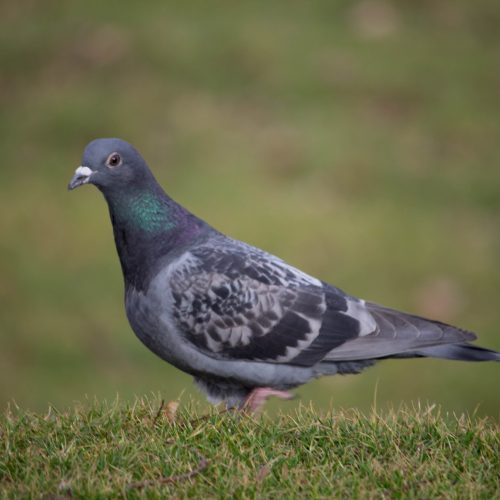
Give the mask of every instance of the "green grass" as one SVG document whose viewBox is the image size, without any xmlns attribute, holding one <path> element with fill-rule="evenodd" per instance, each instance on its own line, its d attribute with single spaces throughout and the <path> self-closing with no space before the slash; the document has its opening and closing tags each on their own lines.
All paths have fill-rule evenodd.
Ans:
<svg viewBox="0 0 500 500">
<path fill-rule="evenodd" d="M 181 405 L 172 422 L 157 397 L 127 403 L 85 403 L 62 413 L 51 408 L 46 414 L 29 413 L 12 407 L 0 418 L 0 496 L 7 498 L 50 496 L 96 498 L 106 496 L 149 497 L 178 497 L 311 498 L 497 498 L 500 493 L 500 428 L 491 420 L 443 414 L 437 409 L 416 407 L 383 412 L 372 410 L 366 415 L 356 411 L 318 411 L 313 407 L 300 406 L 293 414 L 258 419 L 238 414 L 217 414 L 215 408 L 203 415 L 194 404 Z"/>
</svg>

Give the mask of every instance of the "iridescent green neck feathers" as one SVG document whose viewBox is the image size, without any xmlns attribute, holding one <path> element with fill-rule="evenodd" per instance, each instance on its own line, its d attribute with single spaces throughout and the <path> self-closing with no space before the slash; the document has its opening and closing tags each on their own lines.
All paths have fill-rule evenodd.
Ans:
<svg viewBox="0 0 500 500">
<path fill-rule="evenodd" d="M 113 200 L 112 207 L 113 214 L 120 223 L 135 229 L 141 230 L 147 233 L 155 233 L 161 231 L 167 231 L 175 226 L 176 215 L 174 206 L 169 205 L 166 200 L 161 198 L 156 193 L 146 191 L 130 195 L 117 197 Z"/>
</svg>

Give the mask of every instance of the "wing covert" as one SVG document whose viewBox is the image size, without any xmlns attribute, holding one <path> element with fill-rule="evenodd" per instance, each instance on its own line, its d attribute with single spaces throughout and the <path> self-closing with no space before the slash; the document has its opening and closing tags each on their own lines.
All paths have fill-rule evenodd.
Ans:
<svg viewBox="0 0 500 500">
<path fill-rule="evenodd" d="M 173 299 L 173 314 L 181 331 L 192 343 L 212 356 L 229 359 L 261 360 L 266 362 L 287 363 L 309 366 L 320 360 L 333 348 L 358 335 L 360 323 L 348 314 L 349 305 L 345 294 L 263 252 L 238 242 L 238 246 L 229 248 L 212 246 L 199 247 L 191 251 L 171 273 L 170 283 Z"/>
</svg>

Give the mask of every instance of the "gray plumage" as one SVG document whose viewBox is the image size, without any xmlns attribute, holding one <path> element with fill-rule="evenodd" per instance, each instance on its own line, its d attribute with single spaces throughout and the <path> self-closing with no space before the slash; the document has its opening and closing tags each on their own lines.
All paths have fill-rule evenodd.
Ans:
<svg viewBox="0 0 500 500">
<path fill-rule="evenodd" d="M 261 250 L 223 235 L 176 203 L 163 192 L 140 155 L 132 146 L 118 139 L 100 139 L 89 144 L 84 152 L 83 163 L 70 183 L 70 189 L 85 183 L 95 184 L 103 193 L 108 203 L 118 252 L 124 276 L 126 313 L 133 330 L 145 345 L 163 359 L 195 377 L 197 383 L 213 401 L 224 400 L 230 406 L 240 406 L 253 388 L 264 387 L 286 390 L 323 375 L 357 373 L 383 358 L 431 357 L 475 361 L 500 360 L 500 353 L 470 345 L 475 334 L 446 324 L 393 310 L 358 299 L 289 265 L 280 259 Z"/>
</svg>

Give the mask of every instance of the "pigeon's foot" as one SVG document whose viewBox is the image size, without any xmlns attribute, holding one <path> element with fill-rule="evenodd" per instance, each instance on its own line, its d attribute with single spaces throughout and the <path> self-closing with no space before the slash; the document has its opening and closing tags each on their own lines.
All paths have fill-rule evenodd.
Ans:
<svg viewBox="0 0 500 500">
<path fill-rule="evenodd" d="M 271 388 L 265 387 L 260 387 L 252 390 L 245 400 L 242 406 L 242 410 L 251 413 L 259 413 L 268 398 L 272 396 L 288 400 L 293 399 L 294 395 L 290 392 L 277 390 Z"/>
</svg>

